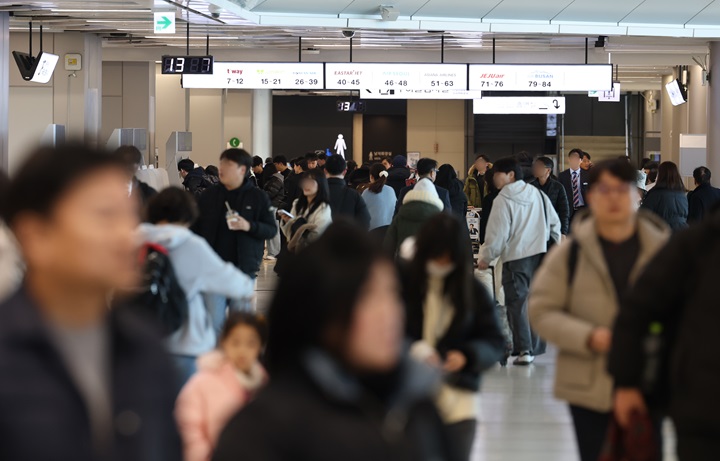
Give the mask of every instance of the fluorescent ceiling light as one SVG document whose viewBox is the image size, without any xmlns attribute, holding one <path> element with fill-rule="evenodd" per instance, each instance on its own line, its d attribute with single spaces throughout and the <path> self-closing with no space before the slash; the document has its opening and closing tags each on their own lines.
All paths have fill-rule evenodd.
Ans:
<svg viewBox="0 0 720 461">
<path fill-rule="evenodd" d="M 81 9 L 51 9 L 50 12 L 63 13 L 121 13 L 150 13 L 154 11 L 150 9 L 97 9 L 93 10 Z"/>
</svg>

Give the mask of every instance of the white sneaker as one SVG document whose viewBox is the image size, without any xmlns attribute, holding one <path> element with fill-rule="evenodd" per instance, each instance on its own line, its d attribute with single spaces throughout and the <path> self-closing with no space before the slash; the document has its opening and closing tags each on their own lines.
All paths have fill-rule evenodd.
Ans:
<svg viewBox="0 0 720 461">
<path fill-rule="evenodd" d="M 274 256 L 267 256 L 266 255 L 265 260 L 272 261 L 276 260 L 277 258 Z"/>
<path fill-rule="evenodd" d="M 526 351 L 520 353 L 519 357 L 514 361 L 514 365 L 519 366 L 527 366 L 533 363 L 535 359 L 535 358 L 530 352 Z"/>
</svg>

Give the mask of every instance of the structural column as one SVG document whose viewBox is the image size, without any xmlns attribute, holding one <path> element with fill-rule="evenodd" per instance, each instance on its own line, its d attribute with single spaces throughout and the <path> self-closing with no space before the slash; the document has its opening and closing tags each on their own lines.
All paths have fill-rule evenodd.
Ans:
<svg viewBox="0 0 720 461">
<path fill-rule="evenodd" d="M 253 90 L 252 109 L 252 137 L 253 155 L 257 155 L 263 158 L 273 155 L 272 150 L 272 90 Z"/>
<path fill-rule="evenodd" d="M 7 172 L 9 164 L 9 147 L 8 143 L 9 135 L 9 67 L 11 60 L 9 44 L 9 13 L 5 12 L 0 12 L 0 170 Z"/>
<path fill-rule="evenodd" d="M 708 167 L 713 173 L 715 178 L 720 177 L 720 42 L 711 42 L 710 47 L 710 61 L 711 59 L 710 71 L 711 79 L 708 94 L 707 141 L 707 151 Z M 720 183 L 717 179 L 712 179 L 715 187 Z"/>
</svg>

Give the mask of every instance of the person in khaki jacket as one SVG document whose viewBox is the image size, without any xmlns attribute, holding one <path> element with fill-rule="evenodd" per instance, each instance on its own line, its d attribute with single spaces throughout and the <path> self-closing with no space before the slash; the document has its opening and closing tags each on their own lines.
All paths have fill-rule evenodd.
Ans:
<svg viewBox="0 0 720 461">
<path fill-rule="evenodd" d="M 588 197 L 589 210 L 576 215 L 569 240 L 552 251 L 547 257 L 532 283 L 529 301 L 529 313 L 533 329 L 543 338 L 559 348 L 554 395 L 569 404 L 582 461 L 596 461 L 600 455 L 607 428 L 610 422 L 613 403 L 613 381 L 607 371 L 607 356 L 612 340 L 612 327 L 619 308 L 619 301 L 623 294 L 634 282 L 654 255 L 663 247 L 670 234 L 668 226 L 651 212 L 637 211 L 638 193 L 636 186 L 636 172 L 627 161 L 610 160 L 597 164 L 590 172 Z"/>
</svg>

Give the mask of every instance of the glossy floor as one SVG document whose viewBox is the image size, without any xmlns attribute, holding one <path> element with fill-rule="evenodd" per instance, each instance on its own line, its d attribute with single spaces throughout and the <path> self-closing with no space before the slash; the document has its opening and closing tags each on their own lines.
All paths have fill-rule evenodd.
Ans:
<svg viewBox="0 0 720 461">
<path fill-rule="evenodd" d="M 481 401 L 481 422 L 479 426 L 472 461 L 579 461 L 567 404 L 553 399 L 554 361 L 554 351 L 550 351 L 529 367 L 497 367 L 484 374 Z M 258 310 L 263 311 L 269 306 L 277 281 L 271 264 L 266 263 L 261 270 L 257 282 L 256 303 Z M 672 431 L 668 426 L 665 431 L 666 453 L 674 453 Z M 675 456 L 667 455 L 664 461 L 675 461 Z"/>
</svg>

